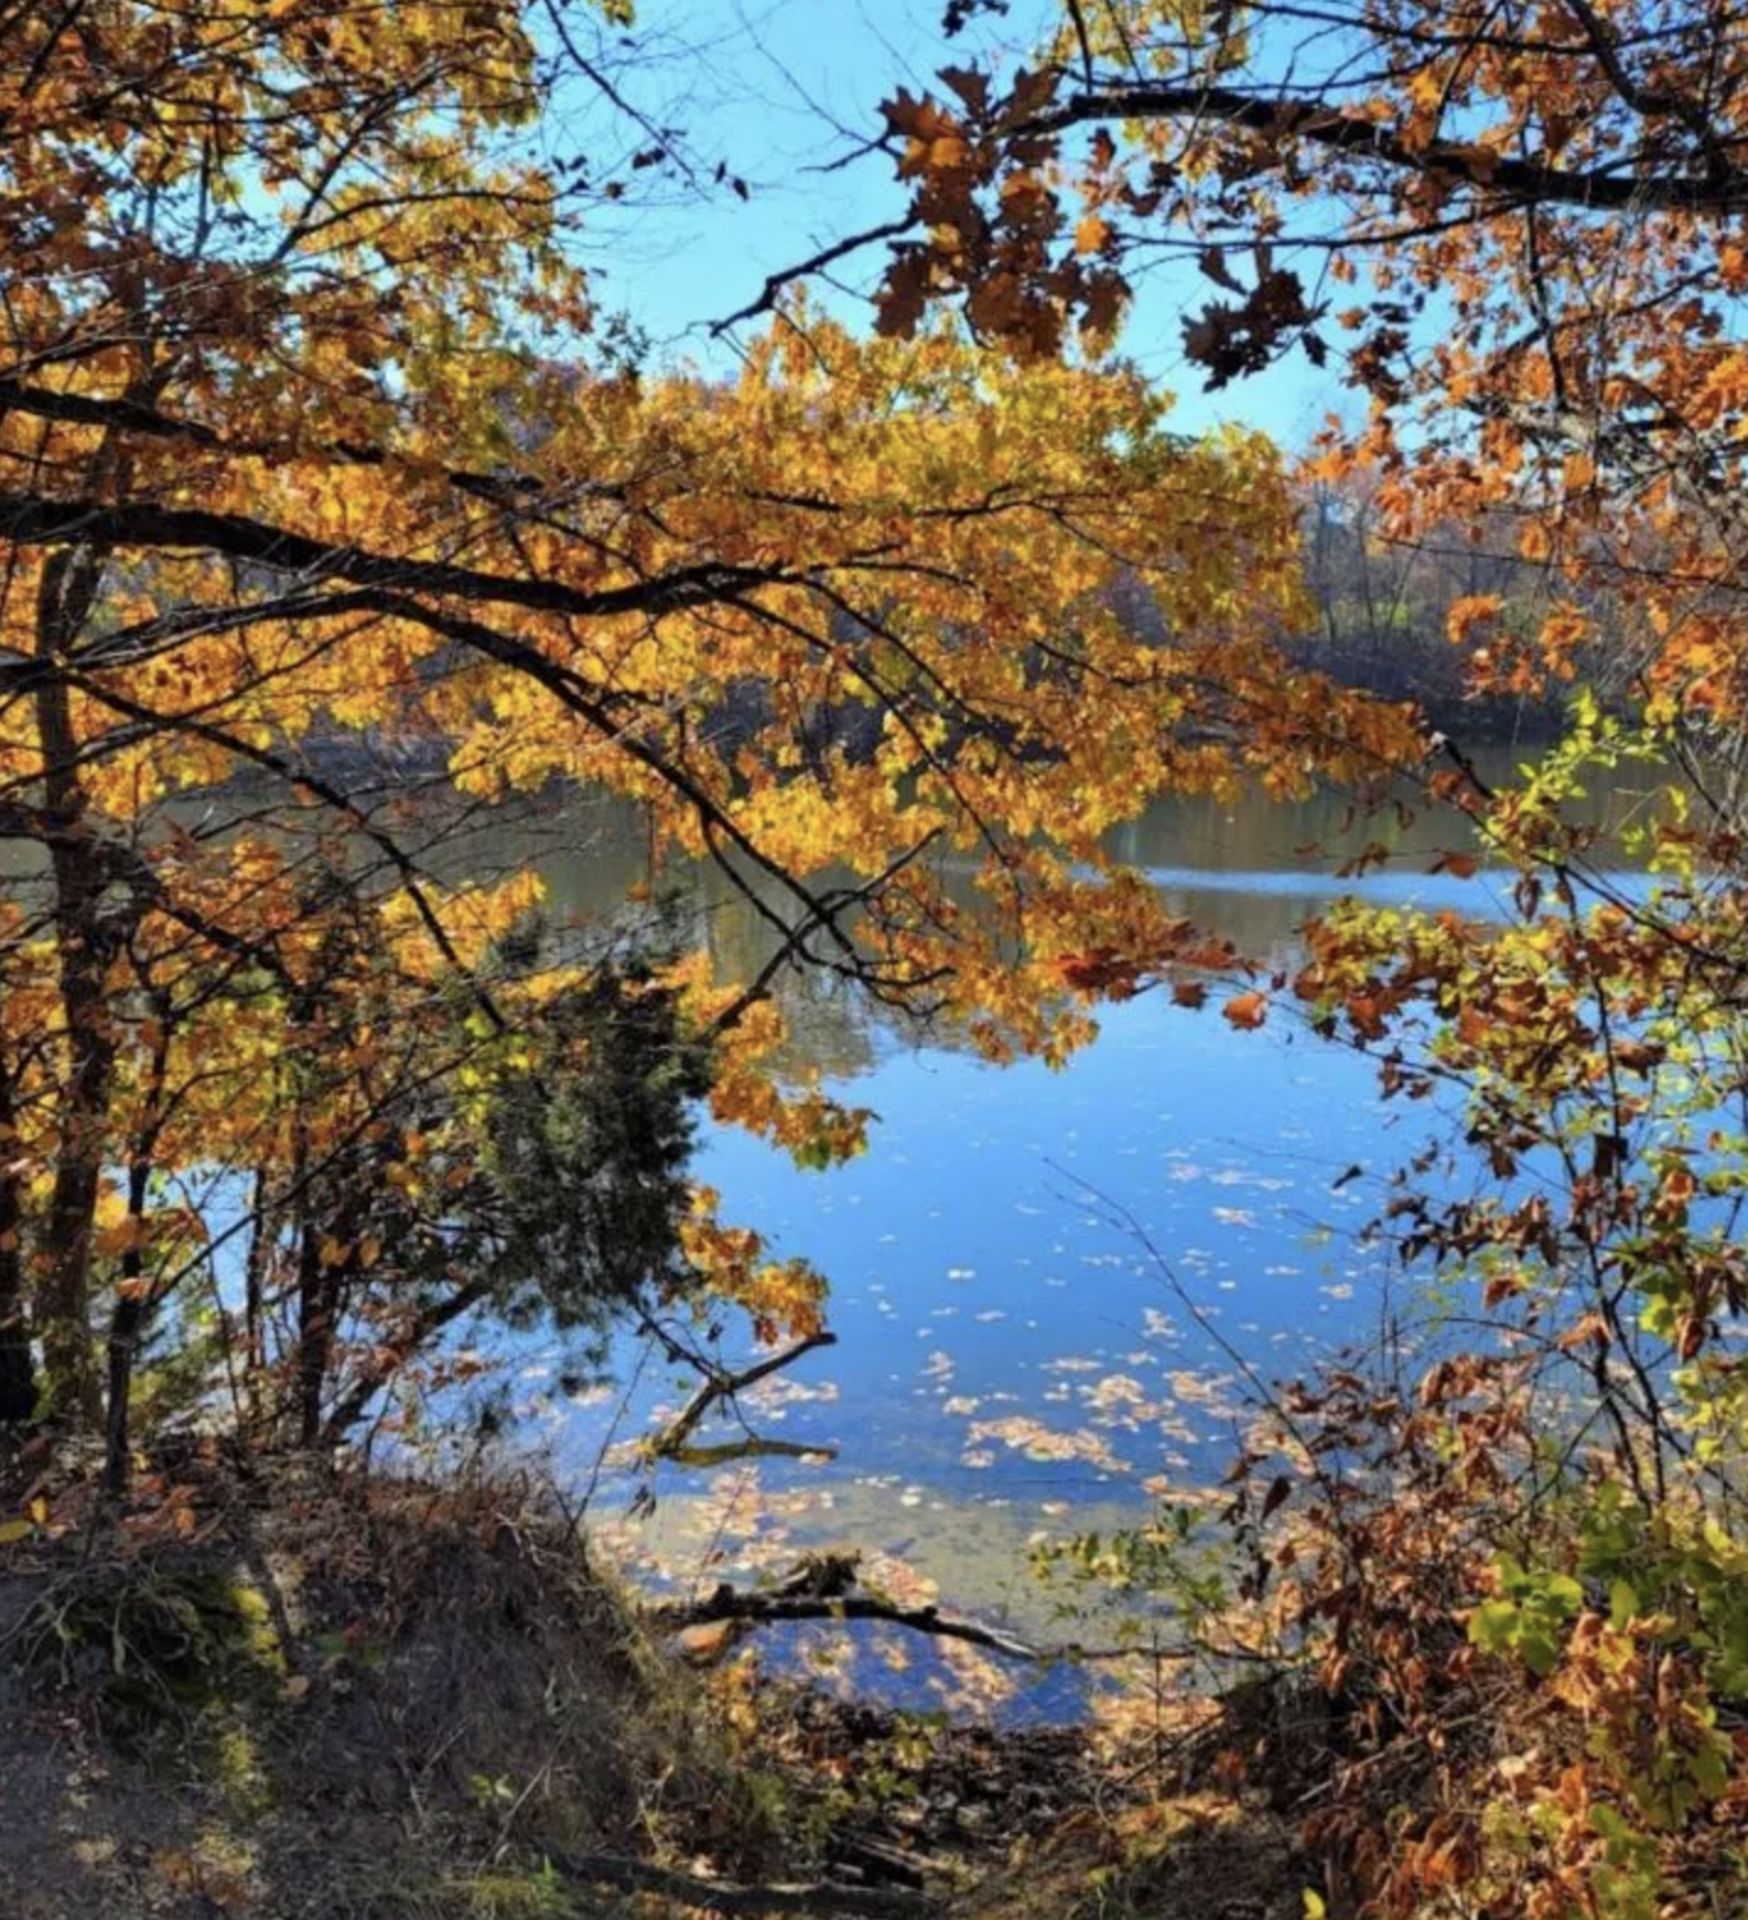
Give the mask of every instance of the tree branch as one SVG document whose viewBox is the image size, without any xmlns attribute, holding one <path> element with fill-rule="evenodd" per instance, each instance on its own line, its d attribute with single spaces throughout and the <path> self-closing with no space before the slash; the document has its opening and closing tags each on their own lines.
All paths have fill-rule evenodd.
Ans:
<svg viewBox="0 0 1748 1920">
<path fill-rule="evenodd" d="M 268 439 L 238 439 L 224 436 L 205 423 L 170 414 L 131 398 L 48 389 L 10 377 L 0 378 L 0 414 L 15 412 L 54 422 L 90 426 L 162 440 L 182 441 L 226 456 L 262 456 L 290 451 L 284 443 Z M 454 487 L 495 502 L 519 501 L 542 490 L 532 476 L 481 472 L 462 468 L 445 468 L 442 476 Z M 391 451 L 383 446 L 343 441 L 318 444 L 308 450 L 343 464 L 370 467 L 386 464 Z"/>
<path fill-rule="evenodd" d="M 1319 103 L 1290 101 L 1236 89 L 1193 84 L 1113 87 L 1077 92 L 1057 106 L 1031 116 L 1004 130 L 1009 137 L 1055 133 L 1093 121 L 1211 119 L 1274 138 L 1293 138 L 1403 170 L 1452 176 L 1483 192 L 1528 203 L 1562 204 L 1590 210 L 1735 211 L 1748 204 L 1748 172 L 1735 166 L 1701 175 L 1634 175 L 1599 169 L 1575 171 L 1446 140 L 1412 147 L 1396 128 Z"/>
<path fill-rule="evenodd" d="M 836 1334 L 824 1330 L 805 1337 L 735 1374 L 712 1369 L 694 1396 L 665 1431 L 651 1445 L 651 1452 L 659 1457 L 673 1457 L 684 1450 L 692 1433 L 716 1403 L 729 1400 L 814 1350 L 837 1344 Z M 822 1452 L 829 1450 L 808 1448 L 801 1451 Z"/>
<path fill-rule="evenodd" d="M 933 1915 L 941 1910 L 933 1899 L 911 1892 L 842 1887 L 827 1882 L 744 1887 L 620 1856 L 541 1849 L 554 1870 L 569 1879 L 631 1893 L 650 1892 L 694 1908 L 727 1915 L 783 1914 L 872 1916 L 876 1920 L 902 1920 L 908 1916 Z"/>
<path fill-rule="evenodd" d="M 666 1631 L 736 1620 L 752 1627 L 810 1621 L 868 1621 L 900 1626 L 910 1631 L 980 1647 L 1008 1659 L 1033 1664 L 1064 1662 L 1109 1662 L 1143 1657 L 1182 1662 L 1208 1657 L 1261 1660 L 1266 1657 L 1243 1649 L 1218 1650 L 1192 1643 L 1094 1647 L 1071 1643 L 1039 1647 L 997 1628 L 945 1614 L 932 1605 L 908 1609 L 869 1594 L 829 1594 L 743 1591 L 724 1583 L 700 1601 L 659 1603 L 649 1610 L 651 1619 Z"/>
<path fill-rule="evenodd" d="M 378 553 L 358 546 L 340 546 L 242 515 L 132 502 L 113 504 L 94 499 L 55 499 L 41 495 L 0 491 L 0 539 L 24 545 L 55 546 L 78 543 L 210 552 L 314 579 L 339 578 L 363 587 L 441 594 L 472 602 L 589 618 L 667 611 L 711 602 L 749 587 L 785 581 L 782 571 L 707 562 L 622 586 L 588 591 L 553 580 L 522 578 L 432 560 Z"/>
<path fill-rule="evenodd" d="M 717 337 L 740 322 L 757 317 L 772 309 L 784 286 L 796 279 L 820 270 L 878 240 L 899 238 L 909 232 L 913 223 L 907 218 L 881 223 L 826 246 L 807 258 L 766 277 L 761 292 L 744 306 L 711 325 L 711 334 Z"/>
</svg>

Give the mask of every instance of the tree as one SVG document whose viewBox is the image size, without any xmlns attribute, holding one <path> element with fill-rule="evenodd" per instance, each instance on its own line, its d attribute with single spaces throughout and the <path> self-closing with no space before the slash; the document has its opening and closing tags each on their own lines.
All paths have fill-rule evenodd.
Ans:
<svg viewBox="0 0 1748 1920">
<path fill-rule="evenodd" d="M 1748 1414 L 1728 1324 L 1748 1300 L 1738 1238 L 1748 1153 L 1737 1117 L 1748 1086 L 1739 761 L 1748 642 L 1741 583 L 1748 22 L 1739 7 L 1612 0 L 1155 6 L 1148 0 L 1065 0 L 1058 30 L 1026 69 L 950 68 L 936 96 L 890 101 L 885 142 L 911 199 L 879 296 L 882 331 L 907 338 L 942 301 L 1027 365 L 1109 348 L 1142 265 L 1165 259 L 1208 284 L 1183 322 L 1184 349 L 1217 389 L 1292 352 L 1341 370 L 1366 404 L 1362 425 L 1325 434 L 1311 472 L 1337 485 L 1368 475 L 1385 537 L 1539 572 L 1546 603 L 1532 620 L 1495 579 L 1453 602 L 1449 627 L 1477 685 L 1574 688 L 1567 740 L 1519 785 L 1494 790 L 1455 745 L 1423 786 L 1517 871 L 1512 914 L 1416 916 L 1347 905 L 1311 928 L 1292 996 L 1319 1030 L 1377 1052 L 1388 1093 L 1458 1089 L 1466 1128 L 1461 1199 L 1427 1162 L 1403 1171 L 1382 1225 L 1408 1257 L 1472 1287 L 1499 1338 L 1426 1373 L 1417 1396 L 1344 1370 L 1286 1399 L 1280 1445 L 1303 1471 L 1307 1508 L 1256 1562 L 1250 1592 L 1278 1580 L 1277 1613 L 1304 1626 L 1354 1742 L 1317 1836 L 1357 1878 L 1369 1913 L 1654 1914 L 1701 1906 L 1717 1873 L 1705 1810 L 1738 1804 L 1741 1753 L 1721 1731 L 1722 1704 L 1741 1697 L 1741 1507 Z M 1620 884 L 1567 805 L 1585 780 L 1629 761 L 1665 782 L 1637 848 L 1658 876 L 1649 898 Z M 1293 1491 L 1235 1502 L 1247 1541 Z M 1513 1662 L 1547 1689 L 1514 1711 L 1500 1675 Z M 1609 675 L 1612 710 L 1584 682 Z"/>
<path fill-rule="evenodd" d="M 1427 724 L 1466 740 L 1484 737 L 1547 738 L 1559 735 L 1570 682 L 1560 674 L 1524 673 L 1520 679 L 1477 676 L 1470 652 L 1451 644 L 1448 629 L 1452 606 L 1488 596 L 1497 601 L 1496 627 L 1519 635 L 1540 625 L 1551 596 L 1547 576 L 1512 551 L 1515 523 L 1490 528 L 1487 521 L 1420 529 L 1411 537 L 1386 532 L 1378 498 L 1382 477 L 1367 466 L 1307 480 L 1305 573 L 1319 613 L 1317 628 L 1300 645 L 1296 656 L 1350 684 L 1362 685 L 1386 697 L 1415 702 Z M 1609 658 L 1594 662 L 1595 681 L 1607 685 L 1620 677 Z M 1605 613 L 1598 630 L 1609 630 Z"/>
<path fill-rule="evenodd" d="M 629 110 L 560 9 L 533 5 L 369 7 L 315 0 L 217 14 L 201 4 L 24 4 L 8 10 L 9 67 L 0 89 L 0 831 L 38 864 L 8 888 L 0 1060 L 0 1321 L 10 1410 L 27 1400 L 25 1314 L 56 1416 L 93 1425 L 108 1404 L 112 1478 L 124 1476 L 134 1357 L 156 1341 L 240 1359 L 239 1401 L 311 1441 L 467 1304 L 517 1300 L 549 1226 L 518 1219 L 534 1153 L 563 1169 L 581 1151 L 622 1170 L 572 1076 L 608 1072 L 659 1006 L 674 1059 L 710 1057 L 715 1105 L 815 1161 L 856 1150 L 864 1117 L 780 1076 L 779 977 L 812 966 L 911 1015 L 964 1020 L 988 1050 L 1062 1053 L 1088 1031 L 1063 970 L 1090 951 L 1219 960 L 1103 858 L 1099 835 L 1161 788 L 1223 789 L 1250 768 L 1284 791 L 1327 773 L 1362 780 L 1403 750 L 1400 715 L 1307 678 L 1283 691 L 1275 640 L 1297 616 L 1292 505 L 1270 449 L 1254 435 L 1181 442 L 1133 369 L 1013 370 L 945 325 L 908 342 L 861 341 L 797 304 L 748 347 L 739 379 L 641 375 L 600 350 L 573 233 L 594 198 L 623 186 L 567 147 L 578 93 Z M 362 742 L 441 762 L 464 804 L 562 780 L 606 787 L 647 809 L 652 848 L 713 861 L 768 936 L 750 976 L 721 980 L 694 954 L 602 1009 L 607 955 L 518 957 L 535 885 L 439 886 L 424 861 L 446 802 L 371 785 Z M 687 1284 L 746 1305 L 767 1333 L 817 1318 L 817 1283 L 706 1215 L 635 1237 L 642 1286 L 662 1290 L 678 1232 Z M 691 1066 L 648 1094 L 663 1217 Z M 1113 611 L 1119 582 L 1156 595 L 1170 638 L 1142 645 Z M 229 799 L 190 824 L 190 794 Z"/>
<path fill-rule="evenodd" d="M 970 64 L 944 73 L 941 97 L 889 103 L 887 144 L 911 190 L 912 233 L 894 242 L 880 307 L 885 330 L 907 333 L 932 299 L 959 298 L 980 335 L 1035 356 L 1112 334 L 1141 266 L 1194 270 L 1217 291 L 1183 323 L 1185 351 L 1217 388 L 1289 352 L 1340 363 L 1372 408 L 1361 432 L 1329 440 L 1330 463 L 1362 461 L 1382 471 L 1380 502 L 1398 534 L 1511 518 L 1518 552 L 1576 590 L 1576 603 L 1553 606 L 1527 652 L 1557 664 L 1597 637 L 1581 603 L 1588 584 L 1641 611 L 1651 631 L 1639 669 L 1659 712 L 1720 710 L 1732 702 L 1734 494 L 1742 361 L 1730 320 L 1747 285 L 1739 247 L 1746 181 L 1735 154 L 1744 110 L 1738 8 L 1608 4 L 1399 7 L 1388 0 L 1172 9 L 1101 0 L 1064 6 L 1061 30 L 1029 69 L 1002 78 Z"/>
</svg>

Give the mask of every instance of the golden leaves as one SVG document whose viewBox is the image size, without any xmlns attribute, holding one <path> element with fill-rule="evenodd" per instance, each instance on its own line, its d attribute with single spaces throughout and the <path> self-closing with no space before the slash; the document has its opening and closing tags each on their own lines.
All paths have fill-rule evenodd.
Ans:
<svg viewBox="0 0 1748 1920">
<path fill-rule="evenodd" d="M 478 1164 L 458 1131 L 420 1155 L 375 1136 L 372 1101 L 400 1075 L 429 1071 L 466 1113 L 530 1066 L 517 1026 L 585 972 L 532 957 L 537 881 L 439 885 L 419 872 L 423 818 L 353 779 L 354 754 L 425 772 L 443 760 L 461 795 L 494 799 L 560 782 L 599 788 L 640 809 L 651 885 L 674 855 L 721 859 L 753 894 L 778 946 L 959 1027 L 993 1059 L 1027 1050 L 1059 1063 L 1093 1031 L 1084 1003 L 1168 977 L 1186 1005 L 1233 956 L 1195 938 L 1103 856 L 1102 837 L 1164 791 L 1221 792 L 1253 774 L 1287 792 L 1366 769 L 1409 737 L 1406 719 L 1312 677 L 1284 679 L 1276 639 L 1300 617 L 1296 502 L 1261 436 L 1174 437 L 1153 382 L 1117 359 L 1056 364 L 1064 339 L 1107 335 L 1121 311 L 1120 231 L 1141 206 L 1109 134 L 1092 152 L 1099 197 L 1071 205 L 1057 144 L 1020 124 L 1052 107 L 1059 80 L 1042 66 L 998 90 L 969 67 L 888 111 L 926 242 L 898 252 L 872 341 L 797 303 L 750 343 L 737 378 L 595 376 L 576 352 L 588 291 L 558 244 L 555 177 L 505 134 L 543 104 L 524 6 L 252 9 L 215 34 L 210 10 L 175 4 L 106 27 L 105 72 L 132 83 L 140 117 L 103 126 L 104 179 L 71 180 L 68 143 L 25 111 L 0 125 L 0 159 L 38 195 L 42 237 L 0 224 L 12 360 L 48 368 L 33 406 L 0 417 L 0 452 L 130 518 L 68 707 L 86 817 L 137 858 L 143 920 L 104 985 L 116 998 L 186 990 L 189 1006 L 119 1029 L 112 1159 L 152 1120 L 158 1039 L 177 1095 L 153 1142 L 165 1166 L 210 1154 L 269 1174 L 368 1134 L 384 1201 L 441 1209 Z M 676 969 L 690 1025 L 719 1039 L 714 1110 L 818 1166 L 860 1151 L 871 1116 L 798 1074 L 751 947 Z M 817 1319 L 817 1278 L 703 1222 L 693 1256 L 768 1328 Z M 171 831 L 167 798 L 244 782 L 265 793 L 259 829 Z M 200 200 L 223 209 L 198 257 L 115 248 L 149 175 L 160 232 L 192 231 Z M 8 653 L 32 654 L 41 552 L 21 538 L 0 619 Z M 76 120 L 86 96 L 79 22 L 45 56 L 38 97 Z M 39 940 L 6 980 L 10 1021 L 56 1008 L 52 940 Z M 9 780 L 38 781 L 50 751 L 38 717 L 19 701 L 0 751 Z M 1026 367 L 925 314 L 942 286 L 964 287 L 985 335 L 1032 356 Z M 311 1243 L 338 1274 L 372 1245 L 362 1225 Z M 290 1126 L 287 1087 L 319 1069 L 334 1090 Z M 32 1177 L 54 1156 L 54 1128 L 31 1122 Z M 117 1263 L 142 1247 L 111 1236 L 97 1250 Z M 176 324 L 137 345 L 144 313 Z"/>
<path fill-rule="evenodd" d="M 822 1331 L 826 1286 L 822 1277 L 802 1260 L 767 1260 L 762 1238 L 750 1229 L 725 1225 L 716 1217 L 717 1194 L 703 1187 L 695 1191 L 693 1214 L 681 1228 L 684 1252 L 708 1294 L 746 1310 L 761 1341 L 771 1344 L 782 1338 L 807 1338 Z"/>
<path fill-rule="evenodd" d="M 1103 342 L 1125 299 L 1115 257 L 1135 244 L 1184 249 L 1234 296 L 1190 323 L 1189 348 L 1219 382 L 1270 363 L 1294 341 L 1323 354 L 1305 293 L 1274 268 L 1248 293 L 1223 256 L 1258 242 L 1284 258 L 1304 238 L 1333 283 L 1372 284 L 1338 319 L 1354 336 L 1349 365 L 1374 402 L 1368 422 L 1334 437 L 1327 464 L 1371 460 L 1392 473 L 1390 535 L 1406 540 L 1478 533 L 1487 515 L 1531 565 L 1555 567 L 1617 645 L 1645 622 L 1673 640 L 1655 651 L 1641 685 L 1656 712 L 1729 712 L 1743 702 L 1743 679 L 1723 661 L 1680 658 L 1680 630 L 1707 591 L 1729 598 L 1733 517 L 1748 462 L 1748 361 L 1733 314 L 1748 279 L 1739 208 L 1719 183 L 1716 157 L 1742 141 L 1748 110 L 1710 77 L 1736 58 L 1716 21 L 1675 43 L 1639 1 L 1597 10 L 1597 29 L 1572 44 L 1483 31 L 1462 6 L 1432 8 L 1433 33 L 1396 6 L 1359 9 L 1353 63 L 1329 63 L 1314 28 L 1287 13 L 1220 25 L 1142 0 L 1122 0 L 1082 22 L 1113 78 L 1082 73 L 1084 41 L 1060 18 L 1038 69 L 945 76 L 942 113 L 964 130 L 973 152 L 915 159 L 914 238 L 899 249 L 885 293 L 887 325 L 911 334 L 934 302 L 958 302 L 984 334 L 1023 356 L 1060 354 L 1079 332 Z M 1480 683 L 1522 694 L 1574 673 L 1569 636 L 1552 630 L 1538 658 L 1515 639 L 1478 665 Z M 1723 646 L 1730 661 L 1748 651 L 1739 612 Z M 927 133 L 926 102 L 907 96 L 902 106 Z M 1279 74 L 1298 74 L 1294 102 L 1280 101 Z"/>
</svg>

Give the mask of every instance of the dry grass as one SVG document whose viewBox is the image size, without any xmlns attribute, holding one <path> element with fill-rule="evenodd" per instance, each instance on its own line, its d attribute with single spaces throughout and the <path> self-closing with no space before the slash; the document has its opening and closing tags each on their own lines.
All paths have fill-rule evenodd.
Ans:
<svg viewBox="0 0 1748 1920">
<path fill-rule="evenodd" d="M 265 1484 L 213 1479 L 196 1489 L 191 1520 L 162 1531 L 83 1528 L 0 1551 L 0 1911 L 10 1920 L 248 1912 L 269 1920 L 428 1920 L 559 1908 L 531 1866 L 540 1845 L 652 1849 L 670 1828 L 708 1833 L 721 1803 L 726 1754 L 694 1682 L 650 1644 L 614 1585 L 593 1572 L 565 1527 L 523 1490 L 481 1485 L 443 1490 L 380 1481 L 350 1485 L 284 1472 Z M 734 1866 L 756 1866 L 758 1831 L 745 1823 L 734 1837 Z"/>
</svg>

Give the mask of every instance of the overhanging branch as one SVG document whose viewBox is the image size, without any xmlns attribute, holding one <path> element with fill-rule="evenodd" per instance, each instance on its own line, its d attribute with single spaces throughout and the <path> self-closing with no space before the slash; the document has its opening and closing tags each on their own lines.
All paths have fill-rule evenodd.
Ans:
<svg viewBox="0 0 1748 1920">
<path fill-rule="evenodd" d="M 1195 120 L 1218 122 L 1272 138 L 1289 138 L 1398 169 L 1457 178 L 1482 192 L 1523 203 L 1563 205 L 1601 212 L 1637 210 L 1727 212 L 1748 206 L 1748 170 L 1712 166 L 1702 173 L 1633 173 L 1610 168 L 1568 169 L 1447 140 L 1414 145 L 1396 127 L 1319 102 L 1287 100 L 1241 89 L 1192 84 L 1103 87 L 1077 91 L 1060 103 L 1004 128 L 1006 136 L 1046 135 L 1101 121 Z"/>
<path fill-rule="evenodd" d="M 822 1329 L 735 1373 L 710 1368 L 702 1385 L 668 1428 L 651 1443 L 650 1452 L 657 1457 L 680 1459 L 687 1454 L 692 1433 L 715 1405 L 733 1402 L 738 1395 L 785 1368 L 809 1352 L 837 1344 L 837 1335 Z M 835 1454 L 831 1447 L 797 1447 L 778 1450 L 800 1454 Z"/>
<path fill-rule="evenodd" d="M 1153 1659 L 1178 1663 L 1205 1658 L 1229 1658 L 1259 1661 L 1265 1657 L 1242 1649 L 1213 1649 L 1193 1642 L 1096 1646 L 1067 1643 L 1037 1646 L 999 1628 L 944 1613 L 934 1606 L 904 1607 L 869 1593 L 756 1592 L 738 1589 L 724 1583 L 699 1601 L 659 1603 L 649 1613 L 658 1626 L 673 1631 L 725 1622 L 744 1622 L 749 1628 L 814 1621 L 863 1621 L 897 1626 L 916 1633 L 979 1647 L 1007 1659 L 1032 1664 L 1077 1663 Z"/>
</svg>

